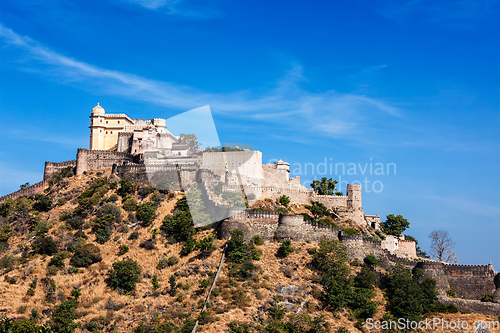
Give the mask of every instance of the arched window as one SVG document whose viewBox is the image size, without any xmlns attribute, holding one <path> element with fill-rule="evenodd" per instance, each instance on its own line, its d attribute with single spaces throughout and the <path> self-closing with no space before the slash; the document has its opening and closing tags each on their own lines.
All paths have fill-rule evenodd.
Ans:
<svg viewBox="0 0 500 333">
<path fill-rule="evenodd" d="M 106 121 L 106 124 L 108 124 L 108 121 Z"/>
<path fill-rule="evenodd" d="M 120 124 L 120 121 L 118 119 L 118 124 Z"/>
<path fill-rule="evenodd" d="M 113 134 L 112 130 L 110 133 L 111 134 Z"/>
<path fill-rule="evenodd" d="M 108 134 L 108 131 L 106 131 L 106 134 Z"/>
</svg>

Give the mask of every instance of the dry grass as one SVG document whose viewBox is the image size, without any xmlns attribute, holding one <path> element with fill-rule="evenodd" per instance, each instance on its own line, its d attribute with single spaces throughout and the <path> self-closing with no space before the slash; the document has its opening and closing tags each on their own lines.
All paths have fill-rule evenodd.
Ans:
<svg viewBox="0 0 500 333">
<path fill-rule="evenodd" d="M 80 270 L 79 274 L 67 274 L 67 270 L 61 270 L 51 277 L 56 285 L 55 295 L 61 298 L 69 297 L 72 289 L 77 287 L 81 289 L 80 305 L 77 309 L 78 321 L 84 324 L 95 318 L 102 316 L 121 332 L 132 332 L 141 320 L 149 322 L 157 312 L 162 318 L 171 318 L 179 325 L 187 315 L 196 318 L 200 311 L 199 306 L 205 298 L 208 288 L 204 290 L 199 289 L 199 281 L 208 278 L 216 271 L 222 253 L 223 241 L 216 242 L 216 250 L 206 258 L 199 257 L 197 251 L 185 257 L 178 256 L 183 244 L 168 244 L 166 238 L 156 235 L 154 251 L 138 247 L 141 242 L 151 238 L 151 231 L 155 228 L 160 229 L 163 218 L 174 210 L 176 200 L 183 194 L 177 193 L 175 198 L 164 200 L 157 211 L 157 215 L 150 227 L 137 226 L 127 233 L 114 232 L 109 241 L 102 245 L 94 243 L 94 234 L 85 229 L 90 241 L 99 246 L 103 258 L 102 262 Z M 304 286 L 304 291 L 295 298 L 304 304 L 300 311 L 316 315 L 322 314 L 330 324 L 332 333 L 339 327 L 346 327 L 351 332 L 358 332 L 353 321 L 348 319 L 347 313 L 333 314 L 323 309 L 321 304 L 312 294 L 320 286 L 312 280 L 314 273 L 308 265 L 312 260 L 307 250 L 317 247 L 314 243 L 292 242 L 292 247 L 299 249 L 283 259 L 275 257 L 280 244 L 275 241 L 258 247 L 262 250 L 261 261 L 254 262 L 259 266 L 256 276 L 246 281 L 240 281 L 228 278 L 228 264 L 224 266 L 215 294 L 211 299 L 211 318 L 207 324 L 200 326 L 199 332 L 223 332 L 231 321 L 249 322 L 259 318 L 266 320 L 266 309 L 277 294 L 275 290 L 279 286 Z M 51 258 L 38 255 L 7 274 L 17 279 L 17 284 L 9 284 L 0 277 L 0 312 L 15 318 L 28 317 L 32 308 L 41 313 L 45 309 L 51 308 L 59 302 L 49 303 L 45 300 L 45 287 L 41 280 L 46 276 L 46 265 Z M 129 257 L 139 262 L 143 269 L 143 276 L 158 276 L 159 289 L 155 291 L 152 286 L 151 279 L 143 277 L 132 295 L 121 295 L 106 284 L 107 272 L 114 262 Z M 85 175 L 69 178 L 65 186 L 57 186 L 52 190 L 56 199 L 73 193 L 77 195 L 87 189 L 93 178 L 97 177 L 96 171 Z M 69 199 L 66 204 L 42 215 L 54 225 L 48 234 L 58 240 L 68 231 L 59 220 L 60 214 L 73 210 L 77 202 Z M 156 269 L 160 255 L 181 257 L 178 264 L 160 270 Z M 168 294 L 170 277 L 178 271 L 177 283 L 183 285 L 174 297 Z M 477 319 L 492 319 L 485 316 L 455 314 L 442 316 L 446 318 L 473 321 Z M 381 291 L 377 290 L 376 300 L 379 310 L 374 318 L 380 319 L 384 311 L 385 301 Z M 30 238 L 23 234 L 12 237 L 11 244 L 30 245 Z M 38 281 L 34 296 L 26 296 L 29 285 L 36 277 Z M 308 212 L 302 205 L 291 205 L 292 213 Z M 129 252 L 119 257 L 119 245 L 128 245 Z M 138 240 L 127 240 L 131 231 L 139 231 Z M 115 309 L 105 306 L 110 298 L 118 305 Z M 206 237 L 211 231 L 207 230 L 196 234 L 197 238 Z M 199 267 L 184 274 L 179 274 L 190 267 Z M 122 217 L 125 221 L 129 214 L 122 209 Z M 109 169 L 100 176 L 110 177 Z M 48 321 L 48 316 L 43 317 L 41 323 Z M 69 258 L 64 262 L 68 268 Z M 116 192 L 112 190 L 106 196 Z M 121 205 L 121 197 L 117 203 Z M 351 225 L 345 221 L 346 227 Z"/>
</svg>

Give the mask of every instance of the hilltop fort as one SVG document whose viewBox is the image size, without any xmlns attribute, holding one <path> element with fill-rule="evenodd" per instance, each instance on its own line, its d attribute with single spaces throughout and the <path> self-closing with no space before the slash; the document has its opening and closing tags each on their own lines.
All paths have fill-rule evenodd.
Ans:
<svg viewBox="0 0 500 333">
<path fill-rule="evenodd" d="M 195 183 L 208 210 L 222 205 L 217 194 L 242 191 L 246 204 L 251 206 L 263 199 L 274 201 L 285 194 L 294 204 L 301 205 L 319 202 L 326 206 L 338 220 L 349 221 L 355 225 L 362 235 L 346 235 L 341 228 L 305 221 L 303 215 L 243 208 L 226 215 L 220 219 L 220 236 L 226 239 L 234 229 L 243 230 L 246 239 L 256 236 L 266 240 L 318 241 L 323 238 L 339 240 L 348 246 L 350 259 L 362 260 L 368 254 L 375 254 L 384 266 L 399 263 L 410 268 L 422 268 L 426 275 L 436 279 L 439 292 L 445 294 L 447 290 L 452 289 L 457 292 L 457 296 L 470 302 L 461 303 L 452 299 L 445 301 L 455 303 L 459 308 L 491 314 L 498 314 L 499 309 L 488 305 L 488 310 L 477 301 L 486 294 L 494 294 L 494 300 L 500 301 L 500 274 L 496 272 L 491 264 L 486 266 L 467 266 L 425 261 L 417 257 L 415 242 L 386 234 L 384 239 L 376 239 L 375 232 L 380 230 L 380 217 L 376 215 L 366 215 L 363 210 L 361 185 L 348 184 L 346 196 L 320 195 L 302 185 L 299 177 L 290 178 L 289 163 L 280 160 L 271 164 L 262 164 L 262 152 L 242 149 L 230 151 L 205 151 L 195 150 L 167 129 L 165 119 L 155 118 L 150 120 L 134 119 L 123 113 L 107 114 L 99 104 L 92 109 L 90 117 L 90 134 L 89 149 L 77 148 L 76 159 L 62 162 L 45 162 L 43 181 L 0 198 L 0 203 L 10 199 L 43 193 L 49 186 L 51 177 L 62 168 L 73 167 L 77 177 L 90 171 L 110 169 L 115 176 L 137 182 L 149 182 L 153 187 L 165 179 L 171 189 L 184 190 Z"/>
</svg>

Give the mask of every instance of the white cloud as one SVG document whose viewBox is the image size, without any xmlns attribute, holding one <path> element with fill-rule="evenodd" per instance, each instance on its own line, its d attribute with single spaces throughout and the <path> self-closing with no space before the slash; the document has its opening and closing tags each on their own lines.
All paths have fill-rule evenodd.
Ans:
<svg viewBox="0 0 500 333">
<path fill-rule="evenodd" d="M 271 91 L 258 95 L 250 91 L 243 91 L 227 93 L 207 93 L 185 85 L 153 80 L 120 71 L 109 70 L 70 58 L 54 51 L 25 36 L 21 36 L 0 24 L 0 37 L 9 45 L 22 50 L 29 55 L 30 60 L 36 60 L 35 65 L 46 64 L 49 68 L 41 73 L 51 75 L 65 83 L 77 84 L 87 89 L 98 89 L 107 94 L 119 95 L 138 100 L 142 100 L 178 110 L 186 110 L 209 104 L 215 114 L 252 119 L 313 131 L 327 136 L 358 139 L 367 142 L 373 142 L 368 137 L 376 132 L 372 123 L 375 119 L 398 120 L 403 116 L 399 109 L 380 100 L 363 95 L 341 94 L 332 90 L 324 92 L 314 93 L 303 89 L 298 85 L 308 80 L 304 77 L 302 66 L 292 63 L 292 68 Z"/>
</svg>

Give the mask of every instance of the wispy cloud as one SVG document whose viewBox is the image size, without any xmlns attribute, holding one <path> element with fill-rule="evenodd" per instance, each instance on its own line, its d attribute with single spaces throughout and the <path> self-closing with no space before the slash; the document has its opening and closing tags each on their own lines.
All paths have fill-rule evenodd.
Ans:
<svg viewBox="0 0 500 333">
<path fill-rule="evenodd" d="M 209 104 L 214 112 L 223 115 L 229 115 L 233 118 L 241 117 L 308 129 L 327 136 L 347 138 L 355 138 L 372 142 L 370 130 L 374 128 L 373 123 L 379 121 L 399 120 L 402 116 L 401 110 L 381 100 L 358 94 L 341 94 L 333 90 L 317 93 L 308 91 L 300 87 L 301 83 L 307 81 L 299 64 L 293 64 L 291 68 L 278 83 L 275 88 L 263 94 L 256 94 L 251 91 L 242 91 L 226 93 L 207 93 L 185 85 L 154 80 L 119 71 L 109 70 L 76 60 L 56 52 L 25 36 L 21 36 L 10 29 L 0 25 L 0 36 L 7 44 L 23 51 L 28 55 L 29 61 L 36 61 L 35 65 L 44 64 L 49 68 L 42 73 L 49 74 L 65 83 L 77 84 L 87 89 L 98 89 L 108 94 L 124 96 L 138 100 L 142 100 L 178 110 L 185 110 Z"/>
<path fill-rule="evenodd" d="M 480 216 L 495 218 L 500 216 L 500 207 L 477 201 L 473 198 L 468 198 L 464 196 L 441 196 L 431 195 L 426 198 L 428 199 L 437 201 L 452 210 L 460 211 L 469 214 L 471 221 Z"/>
<path fill-rule="evenodd" d="M 471 1 L 467 0 L 450 1 L 446 0 L 423 0 L 401 1 L 398 0 L 385 2 L 385 6 L 378 12 L 383 16 L 401 24 L 417 24 L 421 22 L 431 22 L 435 24 L 449 27 L 468 28 L 474 28 L 477 22 L 485 23 L 484 18 L 489 17 L 496 21 L 498 13 L 492 8 L 498 4 L 498 0 Z"/>
<path fill-rule="evenodd" d="M 197 11 L 194 6 L 183 6 L 184 0 L 121 0 L 125 2 L 141 6 L 147 9 L 159 12 L 166 15 L 182 16 L 186 17 L 195 18 L 208 18 L 218 16 L 221 14 L 213 9 L 201 8 Z"/>
</svg>

